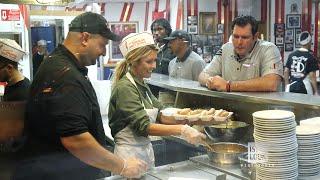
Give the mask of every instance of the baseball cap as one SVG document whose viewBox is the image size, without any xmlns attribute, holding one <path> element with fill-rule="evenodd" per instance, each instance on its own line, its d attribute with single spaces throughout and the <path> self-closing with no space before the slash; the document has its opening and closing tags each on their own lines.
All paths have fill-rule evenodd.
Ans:
<svg viewBox="0 0 320 180">
<path fill-rule="evenodd" d="M 108 26 L 108 22 L 106 20 L 102 15 L 95 13 L 90 12 L 86 12 L 79 15 L 73 19 L 69 25 L 69 31 L 76 32 L 86 32 L 94 34 L 99 34 L 106 38 L 111 40 L 114 41 L 120 41 L 120 37 L 112 32 L 111 31 Z"/>
<path fill-rule="evenodd" d="M 25 53 L 17 42 L 13 40 L 4 38 L 0 38 L 0 56 L 4 57 L 10 60 L 15 62 L 19 62 L 26 53 Z"/>
<path fill-rule="evenodd" d="M 123 38 L 122 41 L 119 46 L 121 52 L 124 57 L 130 52 L 135 49 L 149 45 L 155 45 L 156 47 L 152 34 L 148 32 L 143 32 L 139 33 L 131 33 Z"/>
<path fill-rule="evenodd" d="M 311 36 L 308 31 L 304 31 L 300 34 L 299 41 L 301 45 L 305 45 L 309 43 L 311 40 L 312 39 Z"/>
<path fill-rule="evenodd" d="M 188 33 L 186 31 L 180 30 L 175 30 L 177 31 L 173 31 L 170 35 L 169 37 L 164 38 L 164 39 L 169 41 L 173 40 L 177 38 L 184 39 L 184 40 L 189 42 L 190 41 L 190 37 Z"/>
</svg>

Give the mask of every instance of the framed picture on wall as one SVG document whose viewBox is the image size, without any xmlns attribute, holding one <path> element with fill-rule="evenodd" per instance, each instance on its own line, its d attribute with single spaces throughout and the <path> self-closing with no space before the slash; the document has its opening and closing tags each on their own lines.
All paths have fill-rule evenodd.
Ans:
<svg viewBox="0 0 320 180">
<path fill-rule="evenodd" d="M 217 34 L 223 34 L 224 32 L 224 24 L 217 24 Z"/>
<path fill-rule="evenodd" d="M 275 23 L 274 26 L 274 33 L 276 37 L 283 36 L 284 36 L 285 28 L 285 24 L 283 23 Z"/>
<path fill-rule="evenodd" d="M 294 43 L 294 32 L 295 34 L 294 29 L 286 29 L 285 34 L 285 43 Z"/>
<path fill-rule="evenodd" d="M 188 16 L 187 19 L 187 24 L 190 25 L 197 25 L 198 23 L 198 16 Z"/>
<path fill-rule="evenodd" d="M 287 28 L 301 28 L 301 15 L 299 14 L 287 14 L 286 20 Z"/>
<path fill-rule="evenodd" d="M 299 39 L 301 33 L 301 29 L 295 29 L 295 46 L 296 48 L 300 48 L 301 47 Z"/>
<path fill-rule="evenodd" d="M 198 32 L 198 26 L 196 25 L 188 25 L 187 30 L 189 34 L 197 34 Z"/>
<path fill-rule="evenodd" d="M 294 44 L 292 43 L 286 43 L 285 46 L 285 51 L 293 51 L 294 49 Z"/>
<path fill-rule="evenodd" d="M 117 34 L 122 38 L 131 33 L 134 33 L 139 32 L 138 27 L 138 22 L 109 22 L 109 26 L 112 32 L 113 32 Z M 121 41 L 117 42 L 110 41 L 109 45 L 110 49 L 110 61 L 118 61 L 123 59 L 119 46 L 120 42 Z"/>
<path fill-rule="evenodd" d="M 276 39 L 275 43 L 277 46 L 285 44 L 284 43 L 284 38 L 282 37 L 276 37 Z"/>
<path fill-rule="evenodd" d="M 216 30 L 216 25 L 215 20 L 216 22 L 215 12 L 200 12 L 199 15 L 200 26 L 199 27 L 199 33 L 201 34 L 205 34 L 210 35 L 215 34 Z"/>
</svg>

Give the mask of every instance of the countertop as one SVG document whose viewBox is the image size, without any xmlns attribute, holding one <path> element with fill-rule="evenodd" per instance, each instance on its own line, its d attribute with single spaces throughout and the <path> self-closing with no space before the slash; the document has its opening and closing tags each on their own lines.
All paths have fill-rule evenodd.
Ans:
<svg viewBox="0 0 320 180">
<path fill-rule="evenodd" d="M 244 99 L 247 101 L 256 101 L 268 103 L 296 104 L 310 106 L 314 106 L 320 110 L 320 96 L 313 96 L 302 94 L 282 92 L 223 92 L 213 91 L 201 86 L 199 82 L 185 79 L 180 79 L 172 78 L 168 77 L 170 76 L 154 73 L 153 72 L 151 78 L 146 79 L 146 83 L 156 86 L 168 89 L 173 91 L 189 93 L 216 97 L 220 97 L 230 99 L 236 99 L 240 100 Z"/>
</svg>

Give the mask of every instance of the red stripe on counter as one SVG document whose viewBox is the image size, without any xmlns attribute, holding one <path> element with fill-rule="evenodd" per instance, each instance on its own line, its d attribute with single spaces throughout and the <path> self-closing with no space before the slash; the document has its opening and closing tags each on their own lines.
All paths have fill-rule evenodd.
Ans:
<svg viewBox="0 0 320 180">
<path fill-rule="evenodd" d="M 281 23 L 284 23 L 285 11 L 285 0 L 281 0 Z"/>
<path fill-rule="evenodd" d="M 134 3 L 132 3 L 134 2 L 130 3 L 128 13 L 126 17 L 125 22 L 129 21 L 132 13 L 132 8 L 133 10 Z"/>
<path fill-rule="evenodd" d="M 314 29 L 314 53 L 315 57 L 317 57 L 318 41 L 318 22 L 319 16 L 318 18 L 319 12 L 319 2 L 320 1 L 316 0 L 315 5 L 315 14 Z"/>
<path fill-rule="evenodd" d="M 218 14 L 218 24 L 222 23 L 221 22 L 221 0 L 218 0 L 217 4 L 218 10 L 217 8 Z"/>
<path fill-rule="evenodd" d="M 311 12 L 312 14 L 312 1 L 310 0 L 308 0 L 308 15 L 307 13 L 308 17 L 308 21 L 307 25 L 309 25 L 307 27 L 309 32 L 311 32 L 311 27 L 312 17 Z"/>
<path fill-rule="evenodd" d="M 281 0 L 281 19 L 280 23 L 284 23 L 285 9 L 285 0 Z M 281 52 L 282 62 L 284 62 L 284 49 L 283 47 Z"/>
<path fill-rule="evenodd" d="M 124 17 L 128 4 L 126 1 L 123 6 L 123 7 L 120 18 L 120 22 L 122 22 L 124 19 Z"/>
<path fill-rule="evenodd" d="M 167 17 L 164 17 L 168 20 L 169 20 L 170 14 L 170 0 L 166 0 L 166 12 L 165 16 Z"/>
<path fill-rule="evenodd" d="M 279 23 L 279 1 L 275 1 L 275 23 Z"/>
<path fill-rule="evenodd" d="M 194 0 L 194 15 L 197 16 L 198 16 L 198 0 Z"/>
<path fill-rule="evenodd" d="M 145 20 L 144 27 L 144 31 L 147 31 L 148 27 L 148 22 L 149 8 L 149 1 L 146 2 L 145 15 Z"/>
<path fill-rule="evenodd" d="M 176 21 L 176 29 L 178 30 L 182 28 L 181 26 L 182 16 L 182 1 L 180 0 L 178 2 L 177 20 Z"/>
<path fill-rule="evenodd" d="M 302 1 L 302 12 L 301 17 L 302 15 L 301 20 L 301 26 L 302 24 L 301 30 L 303 31 L 307 30 L 307 16 L 308 10 L 307 3 L 306 1 Z"/>
<path fill-rule="evenodd" d="M 153 11 L 158 12 L 159 10 L 159 0 L 155 0 L 155 10 Z"/>
<path fill-rule="evenodd" d="M 234 6 L 235 4 L 234 10 L 234 14 L 236 18 L 238 15 L 238 8 L 237 3 L 238 5 L 237 1 L 238 2 L 237 0 L 235 0 Z"/>
<path fill-rule="evenodd" d="M 267 6 L 268 8 L 267 4 L 267 0 L 261 0 L 261 22 L 264 23 L 266 22 L 267 18 Z"/>
<path fill-rule="evenodd" d="M 30 26 L 29 23 L 29 16 L 30 18 L 29 13 L 29 11 L 27 7 L 25 6 L 27 5 L 18 5 L 20 10 L 20 12 L 23 18 L 24 22 L 26 28 Z"/>
</svg>

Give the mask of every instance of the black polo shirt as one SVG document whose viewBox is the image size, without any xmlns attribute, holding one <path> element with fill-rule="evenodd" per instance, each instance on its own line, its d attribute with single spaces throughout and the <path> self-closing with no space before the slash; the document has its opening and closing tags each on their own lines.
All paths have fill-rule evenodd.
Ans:
<svg viewBox="0 0 320 180">
<path fill-rule="evenodd" d="M 99 172 L 97 169 L 86 164 L 81 161 L 64 148 L 60 141 L 60 137 L 65 137 L 77 135 L 88 132 L 104 147 L 106 141 L 99 107 L 95 92 L 90 82 L 87 77 L 87 68 L 79 66 L 74 55 L 62 45 L 60 45 L 48 58 L 44 60 L 38 71 L 31 85 L 29 99 L 27 103 L 26 117 L 30 140 L 28 143 L 29 147 L 29 151 L 32 151 L 31 159 L 36 159 L 37 163 L 33 163 L 32 167 L 38 176 L 31 176 L 32 179 L 39 177 L 39 172 L 46 174 L 50 172 L 48 176 L 57 179 L 95 179 L 95 175 Z M 27 163 L 30 167 L 30 162 Z"/>
</svg>

